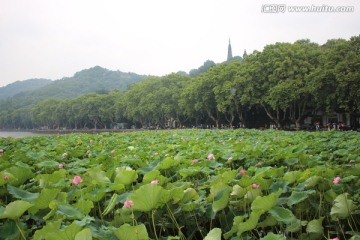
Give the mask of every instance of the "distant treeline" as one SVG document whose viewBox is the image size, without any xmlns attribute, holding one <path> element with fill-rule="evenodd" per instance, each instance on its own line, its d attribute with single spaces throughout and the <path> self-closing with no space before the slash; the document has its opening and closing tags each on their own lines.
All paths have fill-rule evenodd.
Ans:
<svg viewBox="0 0 360 240">
<path fill-rule="evenodd" d="M 1 110 L 0 121 L 0 128 L 34 128 L 45 127 L 50 129 L 61 128 L 112 128 L 122 123 L 139 127 L 189 127 L 203 125 L 226 126 L 254 126 L 260 117 L 262 122 L 272 122 L 280 127 L 286 124 L 294 124 L 299 127 L 305 117 L 321 111 L 323 113 L 344 112 L 356 115 L 360 113 L 360 35 L 347 40 L 340 39 L 327 41 L 323 46 L 306 40 L 300 40 L 294 43 L 279 43 L 268 45 L 261 52 L 256 51 L 242 59 L 215 65 L 198 75 L 178 74 L 173 73 L 162 77 L 149 77 L 144 80 L 134 84 L 125 92 L 117 91 L 92 93 L 69 99 L 47 99 L 30 106 Z"/>
</svg>

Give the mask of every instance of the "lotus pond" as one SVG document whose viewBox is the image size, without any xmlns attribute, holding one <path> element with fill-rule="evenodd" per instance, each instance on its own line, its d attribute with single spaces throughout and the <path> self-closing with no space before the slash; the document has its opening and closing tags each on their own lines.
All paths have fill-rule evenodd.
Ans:
<svg viewBox="0 0 360 240">
<path fill-rule="evenodd" d="M 360 239 L 360 134 L 356 132 L 325 131 L 321 132 L 299 132 L 244 130 L 194 130 L 183 130 L 131 132 L 127 133 L 75 134 L 19 138 L 0 138 L 0 239 L 71 240 L 117 240 L 154 239 L 158 240 L 195 239 L 215 240 L 226 239 L 234 240 L 249 239 Z"/>
</svg>

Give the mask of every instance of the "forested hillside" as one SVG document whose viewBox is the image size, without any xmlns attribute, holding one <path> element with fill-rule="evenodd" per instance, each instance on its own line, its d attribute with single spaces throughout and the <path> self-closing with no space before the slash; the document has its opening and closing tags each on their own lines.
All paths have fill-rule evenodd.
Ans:
<svg viewBox="0 0 360 240">
<path fill-rule="evenodd" d="M 279 43 L 267 45 L 261 52 L 257 51 L 247 56 L 241 61 L 236 60 L 215 65 L 209 64 L 208 68 L 197 75 L 171 74 L 161 77 L 150 77 L 133 85 L 125 92 L 118 91 L 93 93 L 65 99 L 55 91 L 66 93 L 61 89 L 53 88 L 52 97 L 31 106 L 13 107 L 0 106 L 0 128 L 30 128 L 45 127 L 50 129 L 69 128 L 113 128 L 122 123 L 147 128 L 157 127 L 161 128 L 174 127 L 213 126 L 217 127 L 228 126 L 257 127 L 272 124 L 280 128 L 291 124 L 300 129 L 306 117 L 318 122 L 323 114 L 333 114 L 342 115 L 350 121 L 353 128 L 359 128 L 360 110 L 360 35 L 347 40 L 342 39 L 330 40 L 322 46 L 307 40 L 300 40 L 293 43 Z M 93 68 L 99 79 L 103 77 L 104 70 L 100 68 Z M 73 77 L 86 78 L 83 71 Z M 83 88 L 90 87 L 84 80 Z M 98 84 L 98 90 L 104 89 Z"/>
<path fill-rule="evenodd" d="M 10 84 L 4 87 L 0 87 L 0 100 L 6 99 L 13 96 L 26 91 L 31 91 L 45 86 L 51 83 L 52 81 L 48 79 L 28 79 L 30 80 L 18 81 Z"/>
<path fill-rule="evenodd" d="M 128 86 L 145 78 L 144 76 L 133 73 L 126 73 L 119 71 L 111 71 L 101 67 L 98 66 L 78 72 L 72 77 L 63 78 L 52 82 L 52 83 L 32 91 L 28 91 L 20 95 L 13 97 L 16 99 L 24 99 L 31 98 L 29 99 L 37 98 L 41 100 L 49 98 L 72 98 L 87 93 L 102 91 L 108 92 L 116 89 L 122 91 L 126 90 Z"/>
<path fill-rule="evenodd" d="M 143 80 L 146 76 L 133 73 L 126 73 L 119 71 L 111 71 L 101 67 L 98 66 L 78 72 L 72 77 L 69 77 L 54 81 L 51 81 L 36 88 L 29 87 L 29 82 L 27 81 L 16 83 L 15 86 L 20 85 L 16 94 L 11 94 L 11 92 L 15 93 L 14 89 L 6 94 L 10 97 L 0 99 L 0 106 L 1 120 L 12 124 L 0 124 L 0 128 L 6 127 L 9 128 L 18 128 L 17 123 L 22 122 L 21 127 L 30 127 L 23 122 L 28 122 L 29 118 L 28 114 L 31 108 L 31 106 L 41 101 L 51 98 L 57 98 L 61 99 L 70 98 L 74 98 L 83 94 L 97 92 L 109 92 L 116 89 L 117 90 L 124 91 L 132 84 Z M 9 85 L 4 87 L 4 91 L 11 90 L 13 86 Z M 28 87 L 27 91 L 24 90 Z"/>
</svg>

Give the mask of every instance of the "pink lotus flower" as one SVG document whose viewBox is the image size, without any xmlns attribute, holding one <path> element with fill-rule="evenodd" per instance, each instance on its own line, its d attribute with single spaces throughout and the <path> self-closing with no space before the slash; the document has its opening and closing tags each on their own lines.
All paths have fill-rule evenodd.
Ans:
<svg viewBox="0 0 360 240">
<path fill-rule="evenodd" d="M 337 177 L 333 179 L 333 184 L 336 185 L 340 182 L 341 178 L 339 177 Z"/>
<path fill-rule="evenodd" d="M 0 149 L 0 153 L 4 153 L 4 150 L 2 149 Z"/>
<path fill-rule="evenodd" d="M 349 163 L 351 164 L 355 163 L 355 160 L 350 160 Z"/>
<path fill-rule="evenodd" d="M 75 185 L 79 184 L 79 183 L 83 182 L 83 179 L 79 176 L 75 176 L 72 181 L 72 184 Z"/>
<path fill-rule="evenodd" d="M 191 162 L 191 164 L 194 164 L 199 162 L 199 160 L 197 159 L 193 159 Z"/>
<path fill-rule="evenodd" d="M 255 184 L 253 184 L 250 186 L 254 189 L 256 189 L 260 188 L 260 185 L 258 185 L 254 183 Z"/>
<path fill-rule="evenodd" d="M 341 240 L 337 237 L 329 239 L 330 240 Z"/>
<path fill-rule="evenodd" d="M 226 160 L 229 162 L 231 162 L 233 159 L 233 157 L 230 157 Z"/>
<path fill-rule="evenodd" d="M 214 154 L 208 154 L 207 159 L 210 160 L 215 160 L 215 158 Z"/>
<path fill-rule="evenodd" d="M 58 164 L 58 168 L 61 169 L 64 167 L 64 164 Z"/>
<path fill-rule="evenodd" d="M 246 170 L 242 169 L 241 169 L 239 173 L 242 175 L 245 175 L 246 174 Z"/>
<path fill-rule="evenodd" d="M 3 180 L 8 181 L 9 180 L 9 176 L 5 175 L 3 176 Z"/>
<path fill-rule="evenodd" d="M 134 202 L 130 200 L 128 200 L 124 202 L 124 207 L 129 208 L 133 206 L 134 204 Z"/>
<path fill-rule="evenodd" d="M 151 183 L 151 184 L 156 185 L 159 183 L 159 180 L 155 179 L 156 180 L 152 180 Z"/>
</svg>

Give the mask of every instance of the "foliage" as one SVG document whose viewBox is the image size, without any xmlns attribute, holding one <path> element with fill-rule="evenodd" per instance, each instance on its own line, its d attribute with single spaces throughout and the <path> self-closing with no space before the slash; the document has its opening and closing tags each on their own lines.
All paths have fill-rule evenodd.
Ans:
<svg viewBox="0 0 360 240">
<path fill-rule="evenodd" d="M 16 139 L 0 138 L 0 149 L 4 150 L 0 157 L 0 239 L 148 239 L 328 239 L 338 237 L 342 239 L 355 239 L 359 236 L 360 164 L 360 135 L 356 132 L 297 132 L 245 130 L 171 130 L 165 131 L 148 131 L 123 133 L 79 134 L 57 135 Z"/>
<path fill-rule="evenodd" d="M 315 122 L 317 113 L 328 114 L 336 112 L 349 114 L 354 129 L 359 128 L 359 124 L 355 118 L 360 113 L 359 71 L 360 57 L 359 48 L 360 36 L 355 36 L 347 40 L 329 40 L 321 46 L 306 40 L 299 40 L 293 43 L 279 43 L 267 45 L 261 52 L 256 51 L 248 55 L 241 61 L 233 61 L 217 64 L 209 60 L 198 69 L 191 70 L 188 75 L 181 72 L 160 77 L 147 77 L 129 73 L 116 72 L 96 67 L 76 73 L 73 77 L 59 80 L 33 91 L 29 91 L 0 102 L 0 128 L 34 128 L 43 127 L 51 129 L 72 128 L 115 128 L 124 123 L 141 128 L 176 128 L 186 126 L 208 127 L 213 126 L 218 128 L 238 126 L 256 128 L 275 123 L 279 128 L 293 124 L 299 129 L 305 117 L 313 116 Z"/>
<path fill-rule="evenodd" d="M 51 83 L 53 81 L 46 79 L 28 79 L 30 80 L 18 81 L 17 81 L 8 85 L 4 87 L 0 87 L 0 100 L 3 100 L 22 93 L 23 92 L 34 90 L 42 87 L 46 85 Z"/>
</svg>

